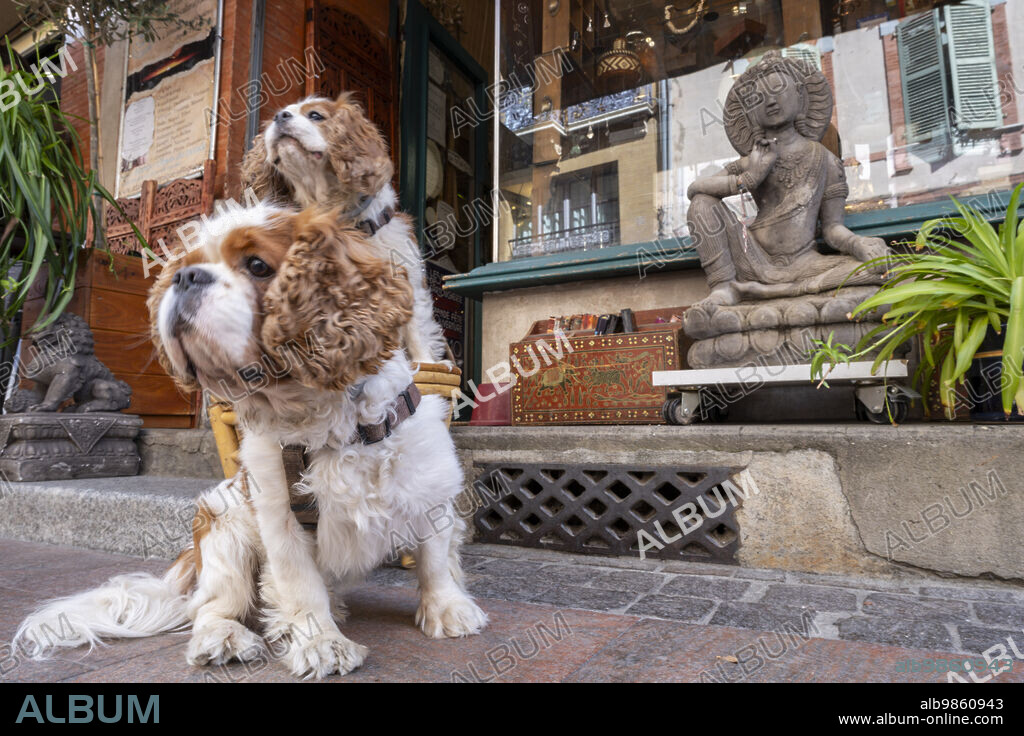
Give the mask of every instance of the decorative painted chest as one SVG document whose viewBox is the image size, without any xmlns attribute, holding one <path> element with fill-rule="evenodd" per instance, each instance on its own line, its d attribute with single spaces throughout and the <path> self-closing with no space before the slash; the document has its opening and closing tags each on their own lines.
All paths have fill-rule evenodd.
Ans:
<svg viewBox="0 0 1024 736">
<path fill-rule="evenodd" d="M 560 424 L 655 424 L 663 422 L 662 408 L 666 398 L 666 388 L 651 385 L 652 371 L 679 369 L 689 341 L 681 332 L 681 322 L 669 322 L 672 316 L 680 314 L 684 308 L 637 311 L 637 332 L 600 335 L 578 331 L 565 333 L 561 341 L 547 331 L 549 320 L 535 323 L 530 334 L 521 341 L 510 345 L 510 366 L 518 379 L 512 389 L 512 424 L 517 425 Z"/>
</svg>

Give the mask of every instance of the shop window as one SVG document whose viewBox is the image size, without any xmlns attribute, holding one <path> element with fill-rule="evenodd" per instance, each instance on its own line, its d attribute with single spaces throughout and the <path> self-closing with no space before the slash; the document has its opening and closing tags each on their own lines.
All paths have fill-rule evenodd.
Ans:
<svg viewBox="0 0 1024 736">
<path fill-rule="evenodd" d="M 823 141 L 844 161 L 850 192 L 846 207 L 852 212 L 896 207 L 1009 188 L 1024 178 L 1021 135 L 1020 65 L 1014 61 L 1024 58 L 1024 0 L 825 0 L 690 0 L 672 3 L 654 0 L 501 0 L 500 64 L 496 72 L 500 117 L 497 133 L 497 180 L 502 202 L 493 243 L 495 261 L 632 245 L 656 249 L 659 243 L 677 243 L 687 235 L 688 187 L 698 177 L 714 173 L 739 156 L 728 141 L 722 120 L 724 97 L 738 76 L 771 49 L 806 62 L 826 75 L 835 95 L 832 124 Z M 742 218 L 755 215 L 753 203 L 735 197 L 728 202 Z M 589 194 L 602 203 L 595 214 Z"/>
<path fill-rule="evenodd" d="M 987 0 L 969 0 L 963 3 L 929 11 L 901 22 L 897 30 L 900 70 L 902 79 L 907 143 L 919 143 L 943 139 L 962 131 L 992 129 L 1002 125 L 1002 113 L 998 88 L 990 8 Z"/>
</svg>

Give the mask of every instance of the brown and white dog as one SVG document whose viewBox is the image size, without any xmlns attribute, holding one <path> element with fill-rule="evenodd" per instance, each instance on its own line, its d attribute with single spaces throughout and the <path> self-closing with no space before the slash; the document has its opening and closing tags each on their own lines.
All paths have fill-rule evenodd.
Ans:
<svg viewBox="0 0 1024 736">
<path fill-rule="evenodd" d="M 200 498 L 192 548 L 186 549 L 162 579 L 143 574 L 118 576 L 99 588 L 48 603 L 25 620 L 16 635 L 16 646 L 46 628 L 74 632 L 60 641 L 35 641 L 34 655 L 49 655 L 55 646 L 93 645 L 106 637 L 145 636 L 193 624 L 187 659 L 197 665 L 264 656 L 264 636 L 296 675 L 343 674 L 362 664 L 367 650 L 343 635 L 334 620 L 326 579 L 350 585 L 402 549 L 414 553 L 421 594 L 415 621 L 429 637 L 457 637 L 480 632 L 487 618 L 462 587 L 458 550 L 464 523 L 452 504 L 463 486 L 463 475 L 444 419 L 448 407 L 440 396 L 419 396 L 411 386 L 414 371 L 401 347 L 400 331 L 414 307 L 411 285 L 361 232 L 341 223 L 336 212 L 290 211 L 265 205 L 222 214 L 205 225 L 200 247 L 162 272 L 149 298 L 153 339 L 162 365 L 186 388 L 230 386 L 242 434 L 240 458 L 246 470 Z M 285 444 L 306 447 L 308 461 L 299 487 L 314 500 L 320 514 L 315 538 L 301 527 L 291 509 L 281 447 Z M 263 638 L 244 624 L 255 614 L 262 618 Z"/>
<path fill-rule="evenodd" d="M 381 258 L 404 267 L 413 288 L 413 318 L 402 331 L 403 344 L 414 364 L 444 360 L 446 348 L 441 330 L 433 318 L 433 299 L 426 285 L 423 262 L 410 217 L 397 211 L 397 196 L 391 183 L 394 170 L 385 139 L 350 93 L 344 92 L 335 100 L 318 97 L 308 98 L 278 111 L 262 135 L 257 136 L 243 162 L 243 185 L 252 188 L 259 199 L 302 208 L 313 206 L 340 209 L 343 218 L 354 222 L 369 235 L 368 242 L 378 249 Z"/>
</svg>

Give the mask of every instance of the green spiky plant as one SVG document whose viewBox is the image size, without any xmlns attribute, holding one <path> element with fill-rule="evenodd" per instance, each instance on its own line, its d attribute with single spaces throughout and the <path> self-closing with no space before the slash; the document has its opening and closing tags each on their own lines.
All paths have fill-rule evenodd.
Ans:
<svg viewBox="0 0 1024 736">
<path fill-rule="evenodd" d="M 849 364 L 852 358 L 850 346 L 843 343 L 834 343 L 835 333 L 831 331 L 826 341 L 817 339 L 812 341 L 814 348 L 810 353 L 811 364 L 810 373 L 817 381 L 816 388 L 829 388 L 827 381 L 828 375 L 840 364 Z M 826 371 L 825 367 L 827 362 L 829 366 Z"/>
<path fill-rule="evenodd" d="M 40 313 L 32 329 L 41 329 L 58 317 L 73 296 L 78 250 L 87 240 L 90 224 L 96 229 L 95 243 L 103 244 L 95 195 L 113 203 L 111 195 L 97 183 L 95 174 L 84 169 L 76 132 L 52 95 L 39 92 L 7 97 L 0 109 L 0 276 L 4 296 L 0 318 L 0 347 L 10 346 L 18 337 L 14 322 L 33 283 L 45 272 L 45 287 Z M 39 85 L 35 75 L 19 66 L 16 62 L 9 68 L 0 67 L 0 87 L 19 90 L 32 89 Z M 8 44 L 6 49 L 9 59 L 17 59 Z"/>
<path fill-rule="evenodd" d="M 979 210 L 953 199 L 959 215 L 925 221 L 909 250 L 864 264 L 859 268 L 869 268 L 886 260 L 890 277 L 877 293 L 860 304 L 851 315 L 854 319 L 885 307 L 882 324 L 863 337 L 853 352 L 842 355 L 847 360 L 875 354 L 874 368 L 893 358 L 895 351 L 909 340 L 920 335 L 924 349 L 914 379 L 926 401 L 930 379 L 938 369 L 940 399 L 947 417 L 953 418 L 957 385 L 963 383 L 976 353 L 990 329 L 1003 336 L 1001 396 L 1003 412 L 1009 417 L 1015 404 L 1024 413 L 1024 383 L 1021 376 L 1024 359 L 1024 225 L 1017 215 L 1023 184 L 1014 189 L 1002 223 L 996 230 Z M 813 356 L 821 374 L 824 363 L 837 357 L 820 345 Z"/>
</svg>

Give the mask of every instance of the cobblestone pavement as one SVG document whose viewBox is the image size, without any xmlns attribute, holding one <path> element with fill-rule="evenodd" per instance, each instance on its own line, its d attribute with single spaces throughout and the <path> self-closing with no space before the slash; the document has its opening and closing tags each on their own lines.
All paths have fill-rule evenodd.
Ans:
<svg viewBox="0 0 1024 736">
<path fill-rule="evenodd" d="M 1024 681 L 1024 590 L 1005 586 L 969 584 L 912 576 L 897 580 L 877 580 L 675 562 L 661 563 L 615 558 L 600 559 L 488 545 L 469 545 L 464 554 L 467 585 L 491 618 L 489 627 L 481 636 L 441 641 L 428 640 L 412 624 L 417 601 L 413 571 L 383 567 L 345 598 L 350 612 L 342 631 L 372 650 L 366 664 L 344 680 L 363 681 L 560 681 L 947 681 L 946 674 L 901 671 L 906 660 L 961 660 L 989 651 L 1013 660 L 1013 669 L 996 674 L 962 673 L 964 681 Z M 184 663 L 186 634 L 169 634 L 146 639 L 115 642 L 89 654 L 76 650 L 40 664 L 5 645 L 0 650 L 0 679 L 11 681 L 285 681 L 295 679 L 272 656 L 255 664 L 197 668 Z M 0 642 L 8 642 L 20 619 L 41 600 L 92 586 L 115 574 L 136 571 L 162 572 L 168 564 L 59 546 L 0 540 Z"/>
</svg>

